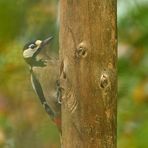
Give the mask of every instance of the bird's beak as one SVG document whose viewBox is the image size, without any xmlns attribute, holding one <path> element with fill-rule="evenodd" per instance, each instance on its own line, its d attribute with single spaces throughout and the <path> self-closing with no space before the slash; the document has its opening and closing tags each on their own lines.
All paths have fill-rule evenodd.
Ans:
<svg viewBox="0 0 148 148">
<path fill-rule="evenodd" d="M 53 38 L 52 36 L 50 37 L 49 37 L 46 39 L 42 41 L 41 46 L 42 48 L 48 44 Z"/>
</svg>

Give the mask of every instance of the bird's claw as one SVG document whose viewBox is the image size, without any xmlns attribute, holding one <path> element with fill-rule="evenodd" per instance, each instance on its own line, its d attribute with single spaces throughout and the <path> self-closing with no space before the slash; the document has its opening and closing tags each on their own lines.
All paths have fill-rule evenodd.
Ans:
<svg viewBox="0 0 148 148">
<path fill-rule="evenodd" d="M 58 79 L 56 83 L 57 89 L 57 100 L 59 104 L 62 104 L 62 99 L 61 101 L 62 95 L 62 90 L 61 89 L 59 80 Z"/>
</svg>

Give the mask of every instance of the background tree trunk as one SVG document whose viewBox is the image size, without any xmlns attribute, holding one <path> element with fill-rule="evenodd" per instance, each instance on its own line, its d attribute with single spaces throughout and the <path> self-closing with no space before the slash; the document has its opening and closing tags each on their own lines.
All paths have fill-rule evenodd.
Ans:
<svg viewBox="0 0 148 148">
<path fill-rule="evenodd" d="M 61 0 L 60 9 L 60 51 L 61 67 L 60 74 L 62 89 L 62 126 L 62 148 L 116 148 L 116 110 L 117 88 L 117 47 L 116 24 L 116 0 Z"/>
</svg>

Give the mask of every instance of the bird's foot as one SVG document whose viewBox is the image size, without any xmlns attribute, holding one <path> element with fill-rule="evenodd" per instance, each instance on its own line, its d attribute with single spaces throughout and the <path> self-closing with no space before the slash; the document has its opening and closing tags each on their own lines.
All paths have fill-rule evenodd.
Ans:
<svg viewBox="0 0 148 148">
<path fill-rule="evenodd" d="M 57 91 L 57 100 L 59 104 L 62 104 L 62 99 L 61 101 L 62 95 L 62 87 L 61 89 L 59 80 L 56 81 Z"/>
</svg>

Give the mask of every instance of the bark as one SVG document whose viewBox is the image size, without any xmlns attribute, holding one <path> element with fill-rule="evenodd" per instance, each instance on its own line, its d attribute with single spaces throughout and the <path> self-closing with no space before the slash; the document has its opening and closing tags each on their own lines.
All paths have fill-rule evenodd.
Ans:
<svg viewBox="0 0 148 148">
<path fill-rule="evenodd" d="M 61 62 L 60 77 L 62 89 L 62 148 L 116 148 L 116 113 L 117 105 L 116 101 L 117 97 L 117 50 L 116 7 L 117 3 L 116 0 L 61 0 L 60 5 L 60 58 Z"/>
</svg>

